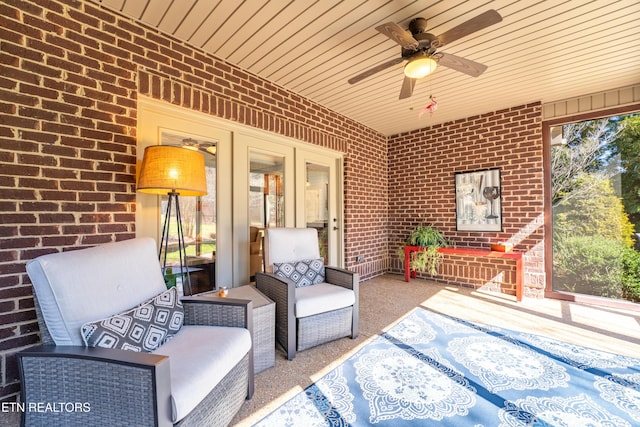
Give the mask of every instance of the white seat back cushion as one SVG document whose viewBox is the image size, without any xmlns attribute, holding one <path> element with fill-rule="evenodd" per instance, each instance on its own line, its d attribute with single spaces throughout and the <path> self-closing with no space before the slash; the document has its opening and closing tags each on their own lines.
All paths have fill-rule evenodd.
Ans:
<svg viewBox="0 0 640 427">
<path fill-rule="evenodd" d="M 315 285 L 298 288 L 295 289 L 295 317 L 300 318 L 351 306 L 355 304 L 355 295 L 352 290 L 339 286 L 326 283 L 321 283 Z"/>
<path fill-rule="evenodd" d="M 312 228 L 265 228 L 264 245 L 265 271 L 268 273 L 273 273 L 273 263 L 279 263 L 320 258 L 317 230 Z"/>
<path fill-rule="evenodd" d="M 174 423 L 180 421 L 194 409 L 213 389 L 251 348 L 251 335 L 247 329 L 226 327 L 194 326 L 184 325 L 179 333 L 162 346 L 155 350 L 153 354 L 165 355 L 170 357 L 170 371 L 172 415 Z"/>
<path fill-rule="evenodd" d="M 157 256 L 155 240 L 148 238 L 139 238 L 118 242 L 110 243 L 90 248 L 46 255 L 31 260 L 26 267 L 43 314 L 48 329 L 56 345 L 84 345 L 81 335 L 81 327 L 84 323 L 101 319 L 126 311 L 166 290 L 166 288 Z"/>
</svg>

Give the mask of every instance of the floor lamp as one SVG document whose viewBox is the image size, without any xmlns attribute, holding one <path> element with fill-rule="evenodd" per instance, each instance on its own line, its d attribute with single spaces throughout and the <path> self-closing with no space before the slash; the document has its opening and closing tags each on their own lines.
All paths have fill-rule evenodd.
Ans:
<svg viewBox="0 0 640 427">
<path fill-rule="evenodd" d="M 160 241 L 159 258 L 162 264 L 163 276 L 166 272 L 167 256 L 169 245 L 169 234 L 171 213 L 175 210 L 177 222 L 179 262 L 184 294 L 192 295 L 192 290 L 186 254 L 186 248 L 179 202 L 179 196 L 201 196 L 207 194 L 204 156 L 200 153 L 191 149 L 165 145 L 156 145 L 145 148 L 138 181 L 137 190 L 143 193 L 162 195 L 168 195 L 168 202 Z"/>
</svg>

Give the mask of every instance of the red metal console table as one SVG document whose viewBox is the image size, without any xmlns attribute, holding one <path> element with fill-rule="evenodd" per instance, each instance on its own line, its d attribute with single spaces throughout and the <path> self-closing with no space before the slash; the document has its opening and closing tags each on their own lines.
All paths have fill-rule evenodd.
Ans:
<svg viewBox="0 0 640 427">
<path fill-rule="evenodd" d="M 469 248 L 439 248 L 438 251 L 445 254 L 468 255 L 479 257 L 483 257 L 506 258 L 515 259 L 516 263 L 516 299 L 519 303 L 522 299 L 524 278 L 524 270 L 522 252 L 503 252 Z M 424 248 L 417 246 L 404 246 L 404 261 L 405 281 L 409 282 L 411 277 L 410 260 L 411 253 L 423 250 Z"/>
</svg>

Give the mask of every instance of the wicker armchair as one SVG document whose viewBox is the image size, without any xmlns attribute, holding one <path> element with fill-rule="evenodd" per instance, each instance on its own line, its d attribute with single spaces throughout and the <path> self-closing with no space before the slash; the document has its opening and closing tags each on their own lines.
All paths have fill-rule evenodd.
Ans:
<svg viewBox="0 0 640 427">
<path fill-rule="evenodd" d="M 166 295 L 166 289 L 157 258 L 155 241 L 143 238 L 108 244 L 92 248 L 43 256 L 29 262 L 26 268 L 33 284 L 35 304 L 43 344 L 17 353 L 22 383 L 21 399 L 25 406 L 22 425 L 108 426 L 228 425 L 246 399 L 253 395 L 253 364 L 251 347 L 252 303 L 244 300 L 200 298 L 196 296 L 182 299 L 184 322 L 175 335 L 152 352 L 137 352 L 116 348 L 88 347 L 83 340 L 80 325 L 98 321 L 132 308 L 146 307 L 140 303 L 159 294 Z M 58 405 L 49 409 L 46 404 Z"/>
<path fill-rule="evenodd" d="M 276 340 L 284 349 L 290 361 L 295 357 L 297 351 L 301 351 L 340 338 L 348 336 L 355 339 L 358 334 L 359 278 L 357 273 L 334 267 L 324 266 L 319 251 L 317 230 L 310 228 L 267 228 L 265 232 L 263 245 L 266 273 L 256 273 L 256 287 L 276 303 Z M 313 264 L 313 260 L 320 261 L 320 277 Z"/>
</svg>

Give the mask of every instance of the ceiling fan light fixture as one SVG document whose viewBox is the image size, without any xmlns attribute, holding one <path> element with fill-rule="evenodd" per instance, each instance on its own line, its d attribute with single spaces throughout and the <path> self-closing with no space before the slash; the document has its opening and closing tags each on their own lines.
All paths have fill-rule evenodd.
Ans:
<svg viewBox="0 0 640 427">
<path fill-rule="evenodd" d="M 411 58 L 404 68 L 404 73 L 406 77 L 417 79 L 423 78 L 432 73 L 437 67 L 437 63 L 434 59 L 429 56 L 423 55 L 419 55 Z"/>
</svg>

